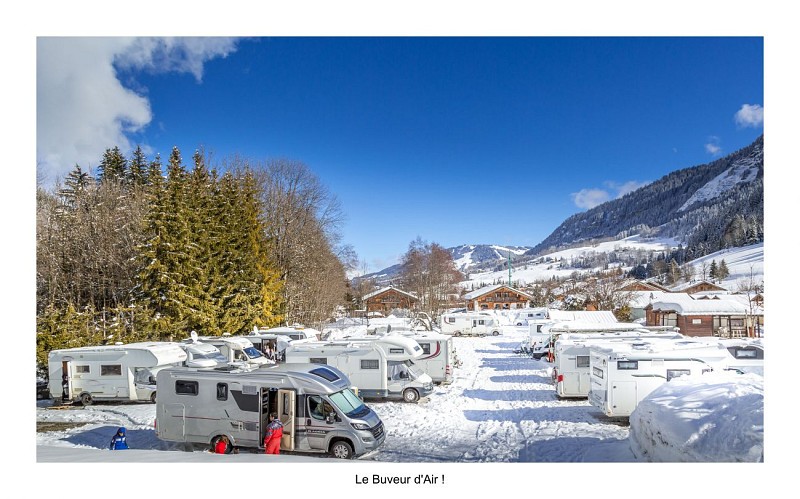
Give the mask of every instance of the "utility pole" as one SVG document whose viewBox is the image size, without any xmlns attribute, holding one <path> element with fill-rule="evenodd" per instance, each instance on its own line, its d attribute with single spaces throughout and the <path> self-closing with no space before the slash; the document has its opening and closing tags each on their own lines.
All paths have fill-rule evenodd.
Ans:
<svg viewBox="0 0 800 499">
<path fill-rule="evenodd" d="M 512 274 L 511 259 L 511 252 L 509 249 L 508 256 L 508 274 L 509 272 L 508 283 L 509 287 L 511 287 Z"/>
</svg>

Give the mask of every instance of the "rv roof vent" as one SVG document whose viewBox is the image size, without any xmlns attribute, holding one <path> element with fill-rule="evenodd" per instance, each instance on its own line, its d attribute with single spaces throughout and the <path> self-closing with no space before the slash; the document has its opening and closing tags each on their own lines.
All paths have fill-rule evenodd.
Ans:
<svg viewBox="0 0 800 499">
<path fill-rule="evenodd" d="M 341 379 L 338 375 L 329 369 L 323 367 L 319 367 L 310 371 L 310 373 L 332 382 Z"/>
</svg>

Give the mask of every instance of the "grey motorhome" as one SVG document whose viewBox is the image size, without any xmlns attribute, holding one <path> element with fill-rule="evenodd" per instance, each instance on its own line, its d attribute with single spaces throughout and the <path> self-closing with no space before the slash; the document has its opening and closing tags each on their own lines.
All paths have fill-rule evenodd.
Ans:
<svg viewBox="0 0 800 499">
<path fill-rule="evenodd" d="M 399 336 L 389 336 L 370 340 L 349 341 L 343 340 L 323 342 L 292 342 L 285 351 L 285 363 L 315 363 L 331 365 L 345 373 L 358 390 L 359 395 L 365 398 L 401 399 L 407 402 L 415 402 L 433 392 L 433 383 L 431 377 L 412 363 L 424 354 L 418 343 L 412 339 Z"/>
<path fill-rule="evenodd" d="M 169 366 L 180 365 L 186 360 L 187 355 L 177 343 L 167 342 L 141 342 L 135 343 L 53 350 L 48 354 L 49 387 L 52 398 L 66 403 L 79 402 L 84 405 L 89 405 L 96 401 L 156 401 L 156 376 L 159 371 Z"/>
<path fill-rule="evenodd" d="M 252 370 L 229 371 L 212 369 L 174 368 L 162 370 L 157 377 L 159 396 L 157 400 L 155 428 L 156 435 L 160 440 L 212 446 L 224 434 L 234 447 L 264 449 L 263 442 L 270 413 L 277 413 L 284 427 L 280 450 L 287 452 L 327 453 L 335 457 L 349 459 L 378 448 L 385 439 L 384 426 L 378 415 L 355 395 L 347 375 L 332 367 L 313 364 L 279 364 Z"/>
<path fill-rule="evenodd" d="M 553 351 L 553 364 L 552 377 L 557 396 L 561 398 L 588 397 L 590 386 L 590 347 L 629 341 L 636 341 L 644 338 L 674 340 L 684 338 L 681 334 L 674 332 L 653 332 L 643 329 L 641 330 L 610 332 L 599 330 L 595 332 L 573 333 L 563 333 L 555 341 Z"/>
<path fill-rule="evenodd" d="M 494 336 L 502 334 L 502 328 L 493 317 L 483 313 L 450 313 L 442 314 L 440 318 L 440 326 L 442 334 L 457 336 L 484 336 L 490 334 Z"/>
<path fill-rule="evenodd" d="M 725 364 L 729 356 L 727 349 L 720 344 L 687 339 L 681 340 L 660 340 L 644 339 L 632 342 L 591 346 L 590 353 L 591 385 L 588 397 L 590 404 L 600 409 L 609 417 L 629 417 L 640 401 L 662 384 L 676 377 L 686 375 L 698 375 L 715 370 L 725 369 Z"/>
</svg>

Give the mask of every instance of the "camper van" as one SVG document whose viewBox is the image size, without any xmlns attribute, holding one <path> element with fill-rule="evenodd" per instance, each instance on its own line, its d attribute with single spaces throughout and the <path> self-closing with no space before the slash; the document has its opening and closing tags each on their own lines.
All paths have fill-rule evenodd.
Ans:
<svg viewBox="0 0 800 499">
<path fill-rule="evenodd" d="M 422 355 L 412 361 L 414 366 L 418 367 L 431 377 L 432 381 L 437 384 L 448 384 L 452 382 L 454 368 L 461 364 L 453 346 L 453 341 L 451 336 L 430 332 L 411 330 L 399 330 L 391 329 L 388 334 L 346 338 L 347 341 L 375 341 L 382 338 L 393 337 L 397 336 L 410 338 L 417 342 L 422 350 Z"/>
<path fill-rule="evenodd" d="M 323 342 L 292 342 L 285 351 L 285 363 L 313 363 L 330 365 L 344 372 L 357 388 L 360 396 L 364 398 L 399 399 L 409 402 L 415 402 L 433 392 L 433 383 L 430 376 L 414 365 L 415 360 L 423 356 L 423 351 L 417 342 L 412 339 L 398 336 L 392 336 L 369 340 L 360 340 L 356 341 L 342 340 Z"/>
<path fill-rule="evenodd" d="M 256 368 L 273 363 L 273 361 L 267 359 L 260 350 L 254 347 L 253 343 L 245 337 L 237 336 L 202 336 L 198 337 L 199 341 L 209 344 L 219 349 L 222 355 L 226 358 L 228 363 L 239 363 L 243 362 L 252 368 Z"/>
<path fill-rule="evenodd" d="M 440 320 L 441 333 L 456 336 L 482 336 L 491 335 L 496 336 L 502 334 L 502 327 L 498 325 L 495 319 L 488 314 L 476 313 L 449 313 L 441 315 Z"/>
<path fill-rule="evenodd" d="M 661 385 L 676 377 L 686 375 L 698 375 L 715 370 L 723 370 L 729 355 L 727 349 L 720 344 L 685 339 L 670 341 L 647 339 L 631 342 L 591 346 L 590 353 L 591 385 L 588 397 L 590 404 L 600 409 L 609 417 L 629 417 L 640 401 Z"/>
<path fill-rule="evenodd" d="M 156 401 L 156 376 L 159 371 L 170 366 L 181 365 L 187 358 L 187 354 L 177 343 L 165 342 L 144 342 L 136 343 L 54 350 L 48 354 L 49 387 L 52 398 L 67 403 L 79 402 L 86 407 L 96 401 Z"/>
<path fill-rule="evenodd" d="M 349 459 L 378 448 L 385 439 L 384 426 L 378 415 L 355 395 L 346 374 L 332 367 L 313 364 L 274 364 L 260 369 L 227 371 L 211 369 L 175 368 L 162 370 L 157 377 L 159 395 L 156 406 L 155 434 L 160 440 L 213 446 L 222 435 L 226 436 L 234 447 L 264 450 L 263 443 L 270 413 L 276 412 L 284 426 L 281 448 L 283 452 L 327 453 L 334 457 Z"/>
<path fill-rule="evenodd" d="M 512 322 L 517 326 L 528 326 L 536 321 L 540 321 L 547 320 L 548 314 L 548 308 L 526 308 L 517 310 Z"/>
<path fill-rule="evenodd" d="M 288 336 L 292 340 L 308 340 L 317 341 L 321 340 L 321 334 L 318 330 L 300 325 L 296 325 L 292 326 L 284 326 L 265 329 L 254 328 L 252 334 L 262 333 L 263 334 L 271 334 Z"/>
<path fill-rule="evenodd" d="M 187 353 L 187 358 L 183 365 L 188 367 L 209 368 L 214 368 L 229 365 L 228 358 L 222 354 L 218 348 L 208 343 L 203 343 L 198 340 L 194 341 L 190 340 L 185 340 L 178 344 Z M 243 367 L 245 362 L 240 362 Z"/>
<path fill-rule="evenodd" d="M 552 374 L 557 396 L 561 398 L 588 397 L 590 385 L 590 347 L 595 346 L 600 346 L 628 341 L 636 341 L 644 338 L 674 340 L 684 338 L 681 334 L 674 332 L 650 332 L 645 329 L 635 331 L 609 332 L 564 333 L 560 335 L 554 344 L 553 353 L 553 367 Z"/>
</svg>

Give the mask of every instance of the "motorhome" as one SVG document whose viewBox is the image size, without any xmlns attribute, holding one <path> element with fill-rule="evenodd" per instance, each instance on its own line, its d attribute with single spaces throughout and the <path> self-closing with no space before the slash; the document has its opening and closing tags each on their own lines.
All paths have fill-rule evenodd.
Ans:
<svg viewBox="0 0 800 499">
<path fill-rule="evenodd" d="M 517 310 L 513 318 L 513 321 L 516 326 L 528 326 L 538 321 L 547 320 L 548 314 L 548 308 L 525 308 L 523 309 Z"/>
<path fill-rule="evenodd" d="M 440 319 L 441 334 L 457 336 L 482 336 L 491 335 L 496 336 L 502 334 L 502 328 L 493 317 L 487 314 L 477 313 L 449 313 L 441 315 Z"/>
<path fill-rule="evenodd" d="M 379 416 L 356 396 L 346 375 L 336 368 L 314 364 L 274 364 L 260 369 L 227 371 L 211 369 L 175 368 L 162 370 L 157 377 L 159 395 L 156 406 L 155 434 L 164 441 L 213 446 L 221 436 L 226 436 L 233 447 L 264 450 L 263 442 L 270 413 L 277 413 L 284 426 L 281 448 L 282 452 L 328 453 L 334 457 L 347 459 L 364 454 L 381 446 L 385 438 L 384 426 Z"/>
<path fill-rule="evenodd" d="M 242 367 L 246 367 L 246 362 L 242 361 L 238 362 L 229 362 L 228 358 L 216 347 L 209 343 L 202 343 L 196 333 L 192 332 L 192 337 L 184 340 L 177 344 L 186 352 L 187 357 L 183 364 L 188 367 L 209 368 L 214 368 L 228 365 Z"/>
<path fill-rule="evenodd" d="M 603 331 L 579 333 L 562 333 L 554 343 L 552 377 L 557 396 L 561 398 L 587 398 L 591 384 L 590 377 L 590 347 L 649 338 L 675 340 L 683 338 L 682 334 L 675 332 L 652 332 L 643 330 L 611 332 Z"/>
<path fill-rule="evenodd" d="M 314 363 L 331 365 L 345 373 L 358 390 L 359 395 L 364 398 L 381 399 L 401 399 L 407 402 L 415 402 L 433 392 L 433 383 L 431 377 L 412 363 L 424 355 L 422 349 L 414 339 L 399 336 L 389 336 L 370 340 L 342 340 L 323 342 L 292 342 L 285 351 L 285 363 Z"/>
<path fill-rule="evenodd" d="M 451 336 L 428 331 L 390 329 L 390 332 L 382 335 L 371 335 L 360 337 L 352 337 L 344 338 L 348 341 L 375 341 L 379 339 L 395 336 L 400 336 L 412 339 L 418 343 L 423 352 L 421 356 L 413 360 L 413 364 L 421 369 L 430 376 L 435 384 L 447 384 L 452 383 L 454 370 L 460 363 L 455 350 Z"/>
<path fill-rule="evenodd" d="M 156 376 L 159 371 L 170 366 L 181 365 L 187 358 L 187 354 L 177 343 L 167 342 L 141 342 L 135 343 L 53 350 L 48 354 L 49 387 L 52 399 L 68 403 L 79 402 L 86 407 L 96 401 L 137 401 L 156 402 Z"/>
<path fill-rule="evenodd" d="M 219 349 L 222 354 L 227 360 L 228 363 L 244 362 L 253 368 L 258 368 L 265 365 L 273 364 L 274 362 L 266 358 L 261 351 L 254 347 L 253 343 L 245 337 L 237 336 L 201 336 L 197 338 L 202 342 L 210 344 Z"/>
<path fill-rule="evenodd" d="M 636 341 L 592 346 L 590 350 L 591 385 L 588 398 L 591 405 L 599 408 L 608 417 L 629 417 L 640 401 L 661 385 L 676 377 L 686 375 L 698 375 L 715 370 L 725 369 L 725 363 L 730 355 L 724 345 L 687 339 L 670 341 L 646 339 Z"/>
<path fill-rule="evenodd" d="M 251 334 L 270 334 L 287 336 L 293 340 L 310 340 L 317 341 L 321 340 L 321 334 L 318 330 L 300 325 L 296 325 L 292 326 L 285 326 L 270 328 L 255 328 Z"/>
</svg>

